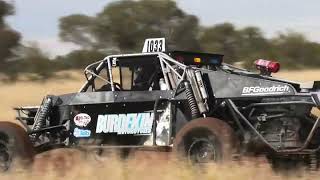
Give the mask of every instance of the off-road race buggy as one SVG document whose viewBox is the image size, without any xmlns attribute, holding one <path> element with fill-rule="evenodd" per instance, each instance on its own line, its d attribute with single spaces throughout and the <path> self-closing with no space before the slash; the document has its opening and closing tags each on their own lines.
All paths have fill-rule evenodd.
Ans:
<svg viewBox="0 0 320 180">
<path fill-rule="evenodd" d="M 255 73 L 223 63 L 223 55 L 216 54 L 175 51 L 169 52 L 164 50 L 165 39 L 147 39 L 143 53 L 114 55 L 108 56 L 102 60 L 88 66 L 85 70 L 86 81 L 79 92 L 57 96 L 49 95 L 45 97 L 39 107 L 21 107 L 15 108 L 18 114 L 17 118 L 25 128 L 6 122 L 0 122 L 0 156 L 2 169 L 7 169 L 14 158 L 32 160 L 35 154 L 58 148 L 69 148 L 94 149 L 100 153 L 109 148 L 118 148 L 126 157 L 133 150 L 140 149 L 171 152 L 181 155 L 190 162 L 195 163 L 218 162 L 229 160 L 240 154 L 264 154 L 274 162 L 284 160 L 297 161 L 305 163 L 315 170 L 318 166 L 320 144 L 319 119 L 312 110 L 320 108 L 320 81 L 315 81 L 311 87 L 304 87 L 302 84 L 271 77 L 271 73 L 279 70 L 279 64 L 271 61 L 259 60 L 255 63 L 261 73 Z"/>
</svg>

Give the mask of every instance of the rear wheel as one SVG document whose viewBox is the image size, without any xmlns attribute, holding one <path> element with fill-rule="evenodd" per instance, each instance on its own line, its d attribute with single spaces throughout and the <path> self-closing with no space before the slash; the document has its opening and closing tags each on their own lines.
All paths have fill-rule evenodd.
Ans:
<svg viewBox="0 0 320 180">
<path fill-rule="evenodd" d="M 212 118 L 203 118 L 199 119 L 193 120 L 184 126 L 178 133 L 175 140 L 173 149 L 181 158 L 181 155 L 191 163 L 206 163 L 219 162 L 231 160 L 233 156 L 238 150 L 238 142 L 234 132 L 229 125 L 222 121 L 218 119 Z"/>
<path fill-rule="evenodd" d="M 18 161 L 19 161 L 20 165 L 25 165 L 30 163 L 33 159 L 35 153 L 31 142 L 25 130 L 21 127 L 13 123 L 7 122 L 0 122 L 0 170 L 2 171 L 6 171 L 10 169 L 12 165 L 13 162 Z"/>
<path fill-rule="evenodd" d="M 218 145 L 218 144 L 213 143 L 211 139 L 207 137 L 200 137 L 202 138 L 197 138 L 193 139 L 193 142 L 189 145 L 187 155 L 188 159 L 190 162 L 201 163 L 207 163 L 213 161 L 218 161 L 216 160 L 220 159 L 220 151 Z"/>
</svg>

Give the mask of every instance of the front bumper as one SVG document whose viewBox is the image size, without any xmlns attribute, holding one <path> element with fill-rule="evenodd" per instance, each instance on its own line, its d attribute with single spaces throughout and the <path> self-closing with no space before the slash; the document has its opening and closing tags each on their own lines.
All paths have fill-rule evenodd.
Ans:
<svg viewBox="0 0 320 180">
<path fill-rule="evenodd" d="M 29 131 L 31 127 L 34 123 L 35 116 L 37 112 L 40 107 L 41 106 L 26 106 L 24 107 L 15 107 L 14 109 L 16 112 L 17 113 L 16 120 L 20 121 L 25 128 Z"/>
</svg>

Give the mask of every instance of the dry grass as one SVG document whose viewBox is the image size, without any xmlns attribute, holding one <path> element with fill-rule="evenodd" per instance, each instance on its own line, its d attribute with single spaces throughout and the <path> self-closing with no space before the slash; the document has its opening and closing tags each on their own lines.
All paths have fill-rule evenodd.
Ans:
<svg viewBox="0 0 320 180">
<path fill-rule="evenodd" d="M 28 170 L 16 169 L 12 172 L 7 174 L 0 174 L 0 180 L 7 180 L 32 179 L 41 180 L 65 179 L 74 180 L 83 180 L 87 179 L 98 180 L 110 179 L 129 180 L 134 179 L 145 180 L 149 179 L 160 180 L 174 180 L 178 179 L 189 180 L 201 179 L 206 180 L 277 180 L 306 180 L 317 179 L 320 174 L 315 172 L 306 174 L 302 171 L 298 172 L 293 172 L 289 175 L 278 174 L 272 171 L 268 164 L 261 164 L 247 161 L 216 165 L 212 164 L 205 167 L 189 166 L 191 165 L 174 160 L 161 161 L 151 156 L 147 157 L 142 160 L 138 158 L 134 158 L 127 160 L 120 160 L 114 156 L 103 162 L 94 160 L 89 157 L 84 158 L 85 155 L 76 151 L 75 152 L 62 150 L 62 152 L 55 151 L 38 158 L 38 164 Z"/>
<path fill-rule="evenodd" d="M 32 82 L 30 81 L 21 81 L 14 83 L 6 83 L 0 82 L 0 120 L 4 121 L 13 120 L 15 113 L 11 108 L 21 106 L 40 105 L 42 98 L 46 95 L 51 94 L 56 95 L 66 93 L 77 92 L 80 88 L 84 81 L 84 78 L 81 72 L 62 72 L 68 74 L 71 78 L 65 80 L 61 79 L 49 80 L 45 82 L 37 81 Z"/>
<path fill-rule="evenodd" d="M 318 80 L 320 81 L 320 71 L 319 69 L 316 69 L 312 70 L 306 70 L 300 71 L 302 70 L 289 71 L 285 70 L 278 72 L 280 73 L 275 74 L 275 77 L 277 77 L 292 80 L 292 81 L 307 82 Z"/>
<path fill-rule="evenodd" d="M 176 179 L 191 179 L 229 180 L 268 180 L 272 179 L 276 180 L 289 179 L 287 180 L 306 179 L 317 179 L 320 174 L 306 175 L 302 173 L 289 176 L 291 177 L 278 175 L 271 171 L 270 167 L 265 164 L 260 165 L 255 163 L 249 163 L 245 162 L 225 165 L 212 165 L 204 169 L 193 167 L 174 161 L 169 161 L 165 160 L 160 162 L 149 158 L 139 159 L 132 159 L 124 162 L 114 158 L 104 163 L 98 163 L 90 159 L 84 160 L 82 154 L 74 157 L 74 153 L 69 155 L 55 156 L 39 156 L 37 159 L 32 171 L 17 169 L 10 173 L 0 175 L 0 180 L 41 179 L 62 179 L 61 175 L 66 179 L 74 179 L 78 180 L 85 179 L 142 179 L 159 179 L 163 180 Z M 33 82 L 23 81 L 12 84 L 6 84 L 0 81 L 0 120 L 13 120 L 15 112 L 11 110 L 14 106 L 34 105 L 38 105 L 42 99 L 46 94 L 60 94 L 78 91 L 84 80 L 80 72 L 68 72 L 72 78 L 65 80 L 50 80 L 46 82 Z M 277 77 L 306 82 L 314 80 L 320 80 L 320 70 L 309 70 L 305 71 L 293 71 L 289 72 L 285 71 L 276 75 Z M 67 173 L 62 175 L 57 169 L 70 169 Z M 63 165 L 54 162 L 68 162 Z M 42 168 L 43 171 L 37 171 Z"/>
</svg>

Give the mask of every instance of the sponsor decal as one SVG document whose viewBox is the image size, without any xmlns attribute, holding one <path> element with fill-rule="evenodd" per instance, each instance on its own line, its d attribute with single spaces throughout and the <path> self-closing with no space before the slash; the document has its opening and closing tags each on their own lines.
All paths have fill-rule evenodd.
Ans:
<svg viewBox="0 0 320 180">
<path fill-rule="evenodd" d="M 290 89 L 288 85 L 283 85 L 285 86 L 277 85 L 279 86 L 266 87 L 254 86 L 248 87 L 244 87 L 242 93 L 242 95 L 271 95 L 282 94 L 288 92 L 289 92 Z"/>
<path fill-rule="evenodd" d="M 130 114 L 119 114 L 99 115 L 98 117 L 96 131 L 96 133 L 108 133 L 127 134 L 150 134 L 151 132 L 153 123 L 154 115 L 153 113 L 132 113 Z"/>
<path fill-rule="evenodd" d="M 87 138 L 85 137 L 90 137 L 91 135 L 91 131 L 89 130 L 85 130 L 77 128 L 75 128 L 74 131 L 73 135 L 76 137 Z"/>
<path fill-rule="evenodd" d="M 82 113 L 80 114 L 79 114 L 74 117 L 74 121 L 75 125 L 81 127 L 85 127 L 91 122 L 91 118 L 88 114 Z"/>
</svg>

